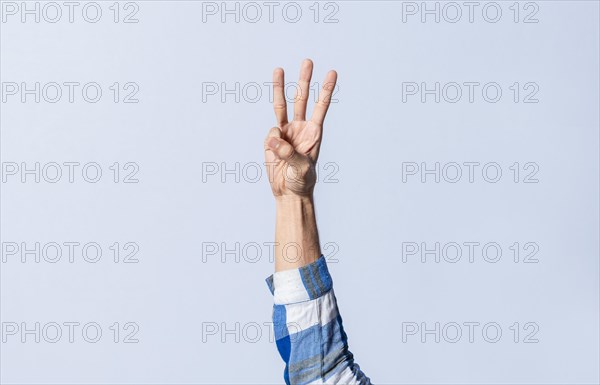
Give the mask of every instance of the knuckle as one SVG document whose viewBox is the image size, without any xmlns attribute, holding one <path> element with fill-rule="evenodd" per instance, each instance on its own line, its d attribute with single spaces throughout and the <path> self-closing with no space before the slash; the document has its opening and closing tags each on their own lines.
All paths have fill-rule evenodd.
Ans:
<svg viewBox="0 0 600 385">
<path fill-rule="evenodd" d="M 285 159 L 289 159 L 293 156 L 294 152 L 293 148 L 290 146 L 283 146 L 280 150 L 280 156 Z"/>
<path fill-rule="evenodd" d="M 307 102 L 308 98 L 308 96 L 306 95 L 297 95 L 295 99 L 293 100 L 296 102 L 303 102 L 301 103 Z"/>
<path fill-rule="evenodd" d="M 335 82 L 328 82 L 323 85 L 323 90 L 330 92 L 335 88 Z"/>
</svg>

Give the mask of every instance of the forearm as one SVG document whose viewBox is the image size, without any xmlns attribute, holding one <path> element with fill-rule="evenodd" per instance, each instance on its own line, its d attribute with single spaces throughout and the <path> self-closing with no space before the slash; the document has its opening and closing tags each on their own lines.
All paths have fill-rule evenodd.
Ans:
<svg viewBox="0 0 600 385">
<path fill-rule="evenodd" d="M 275 264 L 275 272 L 286 270 L 296 269 L 314 262 L 318 259 L 321 254 L 313 197 L 309 196 L 284 195 L 276 198 Z"/>
<path fill-rule="evenodd" d="M 306 105 L 312 71 L 312 61 L 304 60 L 294 105 L 294 121 L 288 122 L 284 88 L 284 76 L 282 68 L 274 70 L 274 106 L 278 126 L 271 128 L 264 144 L 266 162 L 275 166 L 269 168 L 269 180 L 276 204 L 275 259 L 275 273 L 265 280 L 274 297 L 273 326 L 277 348 L 285 364 L 284 378 L 287 384 L 370 384 L 370 380 L 363 374 L 350 353 L 333 289 L 333 284 L 325 258 L 321 253 L 313 198 L 312 194 L 316 181 L 315 166 L 318 158 L 323 124 L 337 78 L 335 70 L 328 72 L 312 117 L 306 121 Z"/>
<path fill-rule="evenodd" d="M 370 381 L 355 362 L 348 348 L 347 338 L 339 312 L 333 288 L 333 283 L 324 257 L 320 256 L 316 261 L 296 269 L 279 271 L 267 279 L 267 283 L 274 297 L 273 320 L 274 335 L 278 350 L 285 364 L 284 377 L 287 385 L 312 384 L 352 384 L 369 385 Z"/>
<path fill-rule="evenodd" d="M 347 339 L 339 312 L 331 278 L 325 259 L 320 252 L 319 240 L 314 205 L 312 197 L 296 196 L 276 197 L 276 225 L 275 274 L 266 280 L 275 298 L 273 323 L 277 347 L 286 365 L 284 376 L 287 384 L 321 383 L 338 384 L 371 384 L 369 379 L 354 362 L 352 353 L 348 350 Z"/>
</svg>

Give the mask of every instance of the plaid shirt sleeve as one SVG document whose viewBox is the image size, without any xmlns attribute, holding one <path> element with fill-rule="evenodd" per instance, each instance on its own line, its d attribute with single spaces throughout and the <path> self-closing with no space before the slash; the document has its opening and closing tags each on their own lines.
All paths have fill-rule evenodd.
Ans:
<svg viewBox="0 0 600 385">
<path fill-rule="evenodd" d="M 286 384 L 371 384 L 370 379 L 363 374 L 358 365 L 354 361 L 352 353 L 348 351 L 347 337 L 344 331 L 325 258 L 322 254 L 317 261 L 297 269 L 278 272 L 267 278 L 267 284 L 274 297 L 273 320 L 274 332 L 277 348 L 285 364 L 284 377 Z"/>
</svg>

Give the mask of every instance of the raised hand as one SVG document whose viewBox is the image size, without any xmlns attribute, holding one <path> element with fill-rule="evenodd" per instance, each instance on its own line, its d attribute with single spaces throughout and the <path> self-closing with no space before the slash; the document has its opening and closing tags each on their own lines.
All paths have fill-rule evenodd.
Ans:
<svg viewBox="0 0 600 385">
<path fill-rule="evenodd" d="M 305 59 L 301 66 L 300 75 L 294 102 L 294 116 L 292 121 L 288 123 L 287 106 L 284 91 L 284 71 L 280 68 L 276 68 L 273 73 L 274 109 L 278 126 L 271 129 L 264 143 L 266 164 L 273 193 L 276 198 L 284 198 L 288 196 L 304 196 L 311 197 L 316 181 L 316 172 L 315 165 L 318 158 L 321 143 L 323 128 L 323 124 L 337 79 L 337 73 L 333 70 L 328 72 L 323 83 L 322 89 L 310 120 L 306 120 L 306 112 L 313 67 L 311 59 Z"/>
</svg>

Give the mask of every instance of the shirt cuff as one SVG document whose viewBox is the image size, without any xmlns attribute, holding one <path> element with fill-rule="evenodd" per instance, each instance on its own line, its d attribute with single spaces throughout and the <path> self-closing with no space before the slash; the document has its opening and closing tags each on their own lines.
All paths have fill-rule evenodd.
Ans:
<svg viewBox="0 0 600 385">
<path fill-rule="evenodd" d="M 332 280 L 326 264 L 325 256 L 321 255 L 315 262 L 296 269 L 287 270 L 276 272 L 266 279 L 267 284 L 274 297 L 274 303 L 281 305 L 307 301 L 315 299 L 329 292 L 332 288 Z"/>
</svg>

